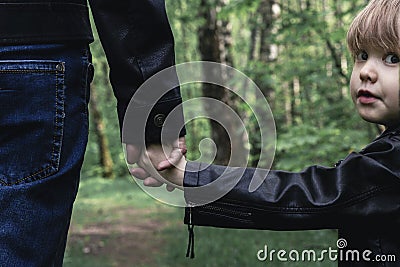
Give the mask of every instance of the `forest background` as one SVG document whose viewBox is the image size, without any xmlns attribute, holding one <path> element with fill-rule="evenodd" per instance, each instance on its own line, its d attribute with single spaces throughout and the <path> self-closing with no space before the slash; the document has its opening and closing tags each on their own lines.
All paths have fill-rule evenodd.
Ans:
<svg viewBox="0 0 400 267">
<path fill-rule="evenodd" d="M 274 115 L 277 133 L 277 147 L 272 168 L 297 171 L 314 164 L 332 166 L 350 152 L 360 149 L 381 132 L 381 127 L 363 122 L 355 110 L 348 92 L 348 87 L 353 61 L 347 50 L 345 39 L 349 24 L 359 10 L 367 4 L 366 0 L 166 0 L 167 11 L 175 39 L 176 63 L 204 60 L 227 64 L 241 71 L 255 82 L 266 98 Z M 123 183 L 130 180 L 121 147 L 116 112 L 116 104 L 108 78 L 108 65 L 98 38 L 91 46 L 95 68 L 95 79 L 91 87 L 89 144 L 82 173 L 83 186 L 99 179 L 106 179 L 114 184 Z M 208 84 L 193 84 L 182 86 L 183 101 L 202 96 L 215 98 L 227 104 L 240 114 L 250 136 L 244 138 L 245 134 L 237 125 L 225 125 L 236 145 L 248 150 L 250 154 L 248 166 L 257 166 L 261 143 L 257 122 L 247 105 L 231 92 Z M 225 131 L 213 121 L 204 118 L 191 121 L 187 126 L 188 159 L 193 160 L 200 158 L 198 143 L 205 138 L 211 138 L 217 146 L 217 153 L 214 163 L 226 164 L 230 156 L 230 143 Z M 336 233 L 320 231 L 311 233 L 304 232 L 305 239 L 299 238 L 303 247 L 309 240 L 328 240 L 333 244 Z M 72 227 L 79 223 L 82 230 L 85 226 L 79 216 L 84 216 L 80 202 L 86 199 L 78 196 Z M 67 262 L 73 262 L 74 239 L 70 238 Z M 296 237 L 286 234 L 278 237 L 292 244 Z M 212 261 L 206 266 L 220 266 L 218 260 Z M 80 242 L 84 252 L 90 241 Z M 224 244 L 231 242 L 228 237 L 219 241 Z M 184 110 L 188 115 L 193 110 Z M 102 205 L 99 196 L 97 204 Z M 180 266 L 175 261 L 173 266 Z M 255 242 L 260 246 L 262 241 Z M 183 243 L 180 250 L 185 248 Z"/>
</svg>

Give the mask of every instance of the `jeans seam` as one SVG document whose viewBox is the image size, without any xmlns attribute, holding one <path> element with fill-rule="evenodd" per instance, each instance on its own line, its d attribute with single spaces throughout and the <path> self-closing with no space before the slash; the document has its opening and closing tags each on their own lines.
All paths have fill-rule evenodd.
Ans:
<svg viewBox="0 0 400 267">
<path fill-rule="evenodd" d="M 45 174 L 41 177 L 36 178 L 31 180 L 33 181 L 40 180 L 48 177 L 58 171 L 60 156 L 57 158 L 56 153 L 57 131 L 59 127 L 58 125 L 59 123 L 58 113 L 59 113 L 57 105 L 58 105 L 59 91 L 60 89 L 59 84 L 64 82 L 59 82 L 59 73 L 64 77 L 64 71 L 52 70 L 6 70 L 2 69 L 4 70 L 0 70 L 0 73 L 30 73 L 34 72 L 34 73 L 38 72 L 43 73 L 55 73 L 55 79 L 56 83 L 55 88 L 55 103 L 56 101 L 55 110 L 55 121 L 53 139 L 52 149 L 51 156 L 51 162 L 49 166 L 41 168 L 34 173 L 27 176 L 19 179 L 14 182 L 7 182 L 0 180 L 1 185 L 10 186 L 19 184 L 33 177 L 45 172 L 50 169 L 54 168 L 54 169 Z M 65 112 L 64 111 L 64 101 L 62 101 L 62 108 L 61 113 Z M 62 141 L 63 137 L 63 133 L 61 133 L 60 142 Z M 54 162 L 57 162 L 56 166 L 54 166 Z M 62 125 L 60 129 L 62 132 Z M 60 145 L 60 151 L 61 149 L 61 143 Z M 63 114 L 60 115 L 63 116 Z"/>
<path fill-rule="evenodd" d="M 59 71 L 49 70 L 0 70 L 0 73 L 37 73 L 35 72 L 44 73 L 56 73 Z"/>
</svg>

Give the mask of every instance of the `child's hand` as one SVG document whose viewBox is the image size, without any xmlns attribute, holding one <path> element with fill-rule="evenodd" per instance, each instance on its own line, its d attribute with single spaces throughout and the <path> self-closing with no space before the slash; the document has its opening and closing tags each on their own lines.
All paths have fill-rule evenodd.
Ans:
<svg viewBox="0 0 400 267">
<path fill-rule="evenodd" d="M 172 191 L 175 187 L 182 188 L 183 184 L 184 170 L 186 165 L 186 161 L 182 154 L 186 153 L 185 148 L 182 149 L 182 145 L 178 143 L 177 144 L 164 146 L 158 145 L 151 145 L 144 151 L 142 151 L 138 164 L 140 168 L 136 168 L 131 170 L 132 175 L 144 181 L 144 185 L 149 186 L 156 187 L 166 183 L 168 191 Z M 166 155 L 169 155 L 168 159 Z"/>
</svg>

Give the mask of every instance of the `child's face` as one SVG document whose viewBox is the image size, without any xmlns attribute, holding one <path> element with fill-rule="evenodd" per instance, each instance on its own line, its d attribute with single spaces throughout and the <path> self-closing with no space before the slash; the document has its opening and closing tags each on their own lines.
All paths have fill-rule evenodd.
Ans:
<svg viewBox="0 0 400 267">
<path fill-rule="evenodd" d="M 382 124 L 388 126 L 400 123 L 399 82 L 399 56 L 393 53 L 387 53 L 380 49 L 371 48 L 359 53 L 357 56 L 351 78 L 350 85 L 351 96 L 361 117 L 367 121 Z"/>
</svg>

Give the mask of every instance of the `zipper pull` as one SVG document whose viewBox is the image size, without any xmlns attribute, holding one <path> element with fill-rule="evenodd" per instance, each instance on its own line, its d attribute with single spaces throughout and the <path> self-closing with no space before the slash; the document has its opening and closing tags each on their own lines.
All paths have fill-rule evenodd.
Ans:
<svg viewBox="0 0 400 267">
<path fill-rule="evenodd" d="M 189 222 L 188 226 L 189 238 L 187 250 L 186 257 L 190 257 L 192 260 L 195 256 L 194 251 L 194 226 L 192 223 L 192 209 L 193 208 L 189 207 Z"/>
</svg>

